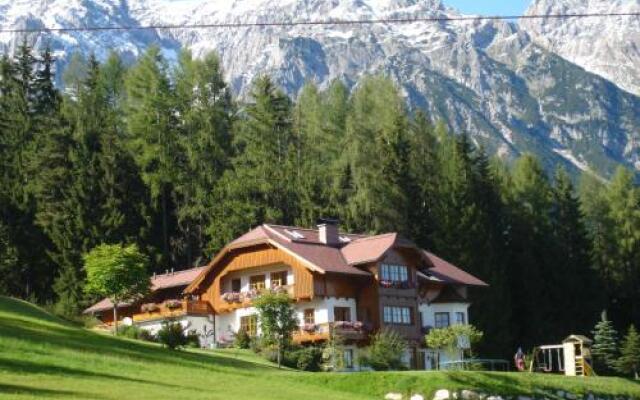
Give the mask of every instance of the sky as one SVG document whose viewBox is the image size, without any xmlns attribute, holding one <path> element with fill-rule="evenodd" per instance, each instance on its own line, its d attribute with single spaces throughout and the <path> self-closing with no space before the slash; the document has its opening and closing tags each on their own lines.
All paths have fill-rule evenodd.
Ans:
<svg viewBox="0 0 640 400">
<path fill-rule="evenodd" d="M 524 12 L 531 2 L 531 0 L 444 0 L 444 4 L 455 8 L 466 14 L 497 15 L 519 15 L 524 13 Z"/>
</svg>

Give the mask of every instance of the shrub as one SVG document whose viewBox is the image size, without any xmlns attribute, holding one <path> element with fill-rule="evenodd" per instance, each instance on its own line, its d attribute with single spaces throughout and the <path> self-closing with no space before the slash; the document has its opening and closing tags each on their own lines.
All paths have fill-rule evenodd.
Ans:
<svg viewBox="0 0 640 400">
<path fill-rule="evenodd" d="M 200 340 L 199 336 L 195 330 L 190 330 L 186 337 L 186 347 L 191 348 L 200 348 Z"/>
<path fill-rule="evenodd" d="M 295 352 L 296 356 L 296 363 L 295 367 L 300 370 L 305 371 L 310 371 L 315 372 L 320 371 L 322 362 L 322 350 L 318 348 L 314 347 L 307 347 L 302 349 Z"/>
<path fill-rule="evenodd" d="M 235 334 L 234 339 L 234 347 L 241 349 L 249 349 L 251 346 L 251 338 L 245 330 L 241 329 Z"/>
<path fill-rule="evenodd" d="M 367 348 L 364 356 L 359 359 L 361 363 L 379 371 L 384 370 L 401 370 L 406 368 L 402 361 L 402 357 L 407 347 L 406 341 L 402 338 L 400 334 L 392 330 L 383 330 L 372 336 L 371 345 Z"/>
<path fill-rule="evenodd" d="M 140 328 L 134 325 L 127 325 L 119 327 L 118 331 L 118 335 L 133 339 L 148 341 L 152 342 L 156 340 L 155 336 L 145 329 Z"/>
<path fill-rule="evenodd" d="M 157 336 L 160 343 L 167 347 L 171 349 L 178 349 L 184 347 L 187 343 L 187 338 L 180 323 L 172 322 L 165 322 L 162 327 L 159 331 Z"/>
<path fill-rule="evenodd" d="M 141 329 L 136 326 L 132 325 L 123 325 L 125 326 L 120 326 L 118 329 L 118 335 L 121 336 L 132 339 L 137 339 L 139 338 Z"/>
</svg>

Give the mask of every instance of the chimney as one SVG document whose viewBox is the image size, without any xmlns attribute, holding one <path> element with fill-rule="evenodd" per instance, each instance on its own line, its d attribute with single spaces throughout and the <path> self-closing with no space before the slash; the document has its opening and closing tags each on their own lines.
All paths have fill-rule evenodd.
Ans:
<svg viewBox="0 0 640 400">
<path fill-rule="evenodd" d="M 338 229 L 339 221 L 336 219 L 323 218 L 318 220 L 319 239 L 321 243 L 331 246 L 340 244 Z"/>
</svg>

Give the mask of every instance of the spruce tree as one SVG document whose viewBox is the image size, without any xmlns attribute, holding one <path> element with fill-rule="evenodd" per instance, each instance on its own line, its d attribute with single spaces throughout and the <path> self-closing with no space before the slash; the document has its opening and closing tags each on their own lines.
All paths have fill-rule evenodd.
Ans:
<svg viewBox="0 0 640 400">
<path fill-rule="evenodd" d="M 618 348 L 617 333 L 612 322 L 608 320 L 606 311 L 601 312 L 601 319 L 595 326 L 592 332 L 594 340 L 592 348 L 592 354 L 594 361 L 596 371 L 605 372 L 610 372 L 615 366 L 618 353 Z"/>
<path fill-rule="evenodd" d="M 409 162 L 407 128 L 408 124 L 404 103 L 396 87 L 390 80 L 380 77 L 363 78 L 351 99 L 346 125 L 346 132 L 341 147 L 343 151 L 338 166 L 338 171 L 348 171 L 348 174 L 341 174 L 335 178 L 341 180 L 347 175 L 351 181 L 352 195 L 347 198 L 346 203 L 339 205 L 339 212 L 347 228 L 377 233 L 394 230 L 406 234 L 408 230 L 407 198 L 404 188 L 409 170 Z"/>
<path fill-rule="evenodd" d="M 616 370 L 623 374 L 631 376 L 639 380 L 640 362 L 640 335 L 637 331 L 634 325 L 631 325 L 628 330 L 627 334 L 622 341 L 620 348 L 620 356 L 616 364 Z"/>
<path fill-rule="evenodd" d="M 557 284 L 562 286 L 564 290 L 553 290 L 552 295 L 552 303 L 564 305 L 557 312 L 559 335 L 563 332 L 582 332 L 588 330 L 592 323 L 591 318 L 602 306 L 603 299 L 599 294 L 599 284 L 591 260 L 591 243 L 588 236 L 580 206 L 579 200 L 575 193 L 570 177 L 564 169 L 560 168 L 556 170 L 552 194 L 551 222 L 553 231 L 553 247 L 548 250 L 553 253 L 554 268 L 550 270 L 550 275 Z M 567 298 L 574 299 L 570 302 L 566 302 Z"/>
<path fill-rule="evenodd" d="M 162 251 L 162 263 L 169 263 L 171 259 L 170 241 L 172 234 L 171 230 L 174 214 L 172 201 L 176 176 L 176 161 L 180 157 L 177 139 L 177 124 L 175 102 L 175 94 L 169 78 L 167 65 L 158 47 L 150 47 L 129 72 L 126 79 L 127 121 L 129 134 L 128 145 L 141 172 L 142 178 L 150 191 L 151 197 L 158 209 L 160 224 L 160 247 Z"/>
<path fill-rule="evenodd" d="M 178 165 L 176 188 L 177 220 L 180 232 L 180 250 L 187 265 L 191 265 L 198 260 L 202 261 L 210 255 L 211 238 L 207 230 L 211 224 L 216 204 L 219 200 L 215 195 L 218 184 L 225 170 L 229 167 L 231 148 L 231 128 L 235 109 L 230 93 L 224 80 L 219 58 L 213 53 L 207 55 L 201 60 L 194 60 L 190 52 L 186 51 L 181 55 L 176 73 L 176 86 L 178 110 L 181 118 L 179 144 L 183 156 Z"/>
</svg>

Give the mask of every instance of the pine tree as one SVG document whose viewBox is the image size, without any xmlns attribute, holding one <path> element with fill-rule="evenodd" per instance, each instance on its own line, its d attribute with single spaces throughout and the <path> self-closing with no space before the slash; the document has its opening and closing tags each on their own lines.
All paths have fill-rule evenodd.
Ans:
<svg viewBox="0 0 640 400">
<path fill-rule="evenodd" d="M 584 219 L 580 209 L 580 204 L 569 176 L 564 169 L 560 168 L 555 173 L 554 185 L 552 189 L 552 201 L 551 220 L 554 238 L 553 256 L 554 267 L 550 272 L 555 282 L 564 287 L 564 291 L 554 290 L 552 300 L 554 304 L 565 304 L 557 312 L 559 333 L 564 332 L 579 332 L 586 331 L 591 325 L 590 319 L 602 306 L 602 300 L 599 295 L 597 278 L 591 262 L 591 246 L 584 223 Z M 566 302 L 567 297 L 574 300 Z"/>
<path fill-rule="evenodd" d="M 223 199 L 216 208 L 216 215 L 209 229 L 213 240 L 213 247 L 219 247 L 239 234 L 258 224 L 265 222 L 292 224 L 298 212 L 295 186 L 295 142 L 291 127 L 291 103 L 287 96 L 278 89 L 267 76 L 256 79 L 251 92 L 251 102 L 246 106 L 245 115 L 234 124 L 234 155 L 231 160 L 232 170 L 228 171 L 222 179 L 219 186 L 219 195 Z"/>
<path fill-rule="evenodd" d="M 18 252 L 14 244 L 12 243 L 8 227 L 4 223 L 0 218 L 0 294 L 5 296 L 10 295 L 14 295 L 17 291 L 15 287 L 16 283 L 20 281 L 20 272 L 18 264 Z"/>
<path fill-rule="evenodd" d="M 554 263 L 548 249 L 552 247 L 552 232 L 550 218 L 552 203 L 551 187 L 547 177 L 539 161 L 531 155 L 525 155 L 517 161 L 508 187 L 504 189 L 508 192 L 509 204 L 509 240 L 508 257 L 510 287 L 513 294 L 512 311 L 513 320 L 512 324 L 514 336 L 520 340 L 522 346 L 533 346 L 541 342 L 553 340 L 559 335 L 558 320 L 555 316 L 558 305 L 552 302 L 551 297 L 553 289 L 563 284 L 550 280 Z"/>
<path fill-rule="evenodd" d="M 178 99 L 178 108 L 181 120 L 179 145 L 184 156 L 178 168 L 178 176 L 176 185 L 178 225 L 181 233 L 181 245 L 187 265 L 191 265 L 198 260 L 202 260 L 209 255 L 211 238 L 206 230 L 211 224 L 217 199 L 215 195 L 217 185 L 224 172 L 229 166 L 229 158 L 231 151 L 231 129 L 235 108 L 229 91 L 223 78 L 220 62 L 215 54 L 207 54 L 203 60 L 194 60 L 190 52 L 186 51 L 181 55 L 176 78 L 176 88 Z"/>
<path fill-rule="evenodd" d="M 603 310 L 600 321 L 596 324 L 592 333 L 594 338 L 594 342 L 592 348 L 592 354 L 594 361 L 596 370 L 607 372 L 614 368 L 616 363 L 618 348 L 617 333 L 611 321 L 607 320 L 607 313 Z"/>
<path fill-rule="evenodd" d="M 637 331 L 634 325 L 631 325 L 628 330 L 627 334 L 622 341 L 620 349 L 620 356 L 616 364 L 616 368 L 620 373 L 632 376 L 636 379 L 639 379 L 640 363 L 640 335 Z"/>
<path fill-rule="evenodd" d="M 151 198 L 159 206 L 160 228 L 160 246 L 162 250 L 162 263 L 171 262 L 171 249 L 170 244 L 172 220 L 174 216 L 172 200 L 177 171 L 176 162 L 180 156 L 177 138 L 175 95 L 168 75 L 166 63 L 158 47 L 151 47 L 128 73 L 126 79 L 127 119 L 129 134 L 128 144 L 142 175 L 142 179 L 150 190 Z"/>
<path fill-rule="evenodd" d="M 382 77 L 363 78 L 352 97 L 346 124 L 346 132 L 342 145 L 343 153 L 338 165 L 338 171 L 348 171 L 335 178 L 341 180 L 347 175 L 351 181 L 352 195 L 348 197 L 346 203 L 339 206 L 339 212 L 347 228 L 372 232 L 398 231 L 406 234 L 408 230 L 407 199 L 403 185 L 406 181 L 409 171 L 409 162 L 407 128 L 408 123 L 403 101 L 393 83 Z"/>
</svg>

